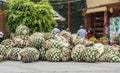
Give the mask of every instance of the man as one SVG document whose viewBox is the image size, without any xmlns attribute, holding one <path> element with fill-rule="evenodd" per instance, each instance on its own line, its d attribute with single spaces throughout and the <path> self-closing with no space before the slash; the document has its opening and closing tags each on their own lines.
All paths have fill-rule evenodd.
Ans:
<svg viewBox="0 0 120 73">
<path fill-rule="evenodd" d="M 53 30 L 52 29 L 52 34 L 56 34 L 55 35 L 61 32 L 59 31 L 61 30 L 59 30 L 57 25 L 56 24 Z"/>
<path fill-rule="evenodd" d="M 79 36 L 83 39 L 85 39 L 87 34 L 87 31 L 82 27 L 84 26 L 80 26 L 80 28 L 77 33 L 78 37 Z"/>
<path fill-rule="evenodd" d="M 65 30 L 71 34 L 70 29 L 69 28 L 65 28 L 67 29 Z"/>
</svg>

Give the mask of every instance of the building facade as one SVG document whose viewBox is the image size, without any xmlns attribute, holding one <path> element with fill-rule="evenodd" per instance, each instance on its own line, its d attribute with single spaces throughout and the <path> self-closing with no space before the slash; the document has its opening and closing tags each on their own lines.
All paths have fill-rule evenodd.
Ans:
<svg viewBox="0 0 120 73">
<path fill-rule="evenodd" d="M 119 17 L 120 15 L 120 0 L 86 0 L 87 8 L 83 13 L 84 13 L 84 25 L 86 29 L 92 28 L 94 32 L 95 37 L 98 38 L 102 37 L 103 35 L 107 34 L 106 31 L 106 27 L 108 27 L 110 23 L 110 18 L 115 17 Z"/>
</svg>

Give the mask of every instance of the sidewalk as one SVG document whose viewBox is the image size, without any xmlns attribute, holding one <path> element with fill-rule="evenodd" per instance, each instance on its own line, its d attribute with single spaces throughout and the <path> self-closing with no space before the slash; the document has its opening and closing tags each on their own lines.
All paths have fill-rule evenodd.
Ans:
<svg viewBox="0 0 120 73">
<path fill-rule="evenodd" d="M 19 61 L 4 61 L 0 63 L 0 73 L 120 73 L 120 63 L 93 63 L 77 62 L 56 62 L 58 63 L 52 62 L 42 62 L 38 61 L 40 62 L 28 63 L 23 63 Z"/>
</svg>

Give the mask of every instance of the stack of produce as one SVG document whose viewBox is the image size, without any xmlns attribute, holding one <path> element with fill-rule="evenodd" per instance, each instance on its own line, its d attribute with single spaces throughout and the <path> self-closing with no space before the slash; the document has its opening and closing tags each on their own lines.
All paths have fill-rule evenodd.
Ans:
<svg viewBox="0 0 120 73">
<path fill-rule="evenodd" d="M 94 43 L 86 39 L 83 39 L 77 36 L 77 34 L 70 34 L 70 33 L 66 31 L 62 31 L 60 34 L 54 35 L 50 33 L 46 33 L 36 32 L 31 35 L 30 35 L 29 31 L 30 29 L 28 27 L 21 25 L 17 27 L 15 31 L 15 36 L 14 36 L 10 39 L 6 39 L 1 42 L 0 47 L 0 61 L 8 59 L 10 60 L 19 61 L 17 60 L 24 62 L 24 63 L 28 63 L 40 60 L 44 61 L 57 62 L 66 62 L 71 60 L 77 62 L 113 62 L 120 62 L 120 46 L 116 45 L 118 46 L 103 45 L 102 43 Z"/>
</svg>

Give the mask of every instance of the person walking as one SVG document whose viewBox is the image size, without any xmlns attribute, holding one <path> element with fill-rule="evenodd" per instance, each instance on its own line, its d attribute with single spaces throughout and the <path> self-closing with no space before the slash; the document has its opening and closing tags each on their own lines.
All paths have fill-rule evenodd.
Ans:
<svg viewBox="0 0 120 73">
<path fill-rule="evenodd" d="M 60 33 L 60 28 L 59 30 L 57 25 L 55 25 L 54 28 L 51 33 L 55 35 Z"/>
<path fill-rule="evenodd" d="M 87 35 L 87 31 L 82 27 L 84 26 L 80 26 L 80 28 L 77 32 L 77 34 L 80 38 L 85 39 Z"/>
</svg>

